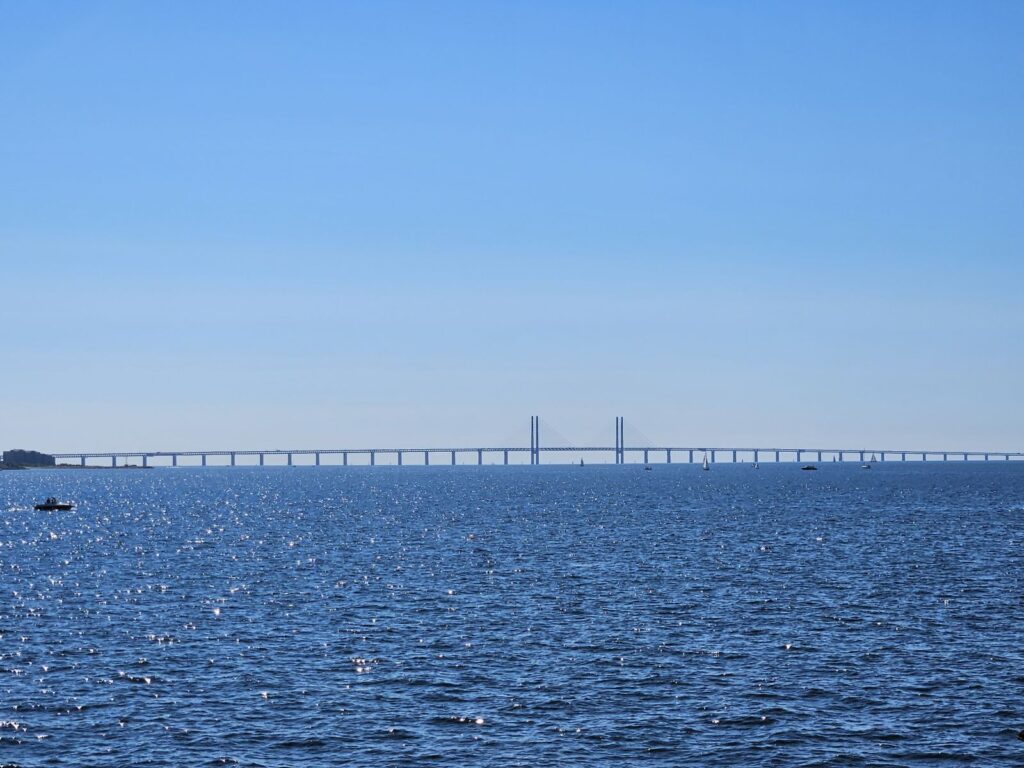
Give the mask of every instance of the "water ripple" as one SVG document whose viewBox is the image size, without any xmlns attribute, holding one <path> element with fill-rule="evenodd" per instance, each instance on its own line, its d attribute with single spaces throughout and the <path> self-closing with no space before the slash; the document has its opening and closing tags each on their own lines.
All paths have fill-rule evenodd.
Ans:
<svg viewBox="0 0 1024 768">
<path fill-rule="evenodd" d="M 147 766 L 508 765 L 884 766 L 1024 763 L 1024 644 L 1024 535 L 1021 531 L 1024 465 L 900 465 L 864 473 L 851 466 L 824 467 L 811 478 L 790 466 L 720 466 L 710 474 L 691 467 L 481 468 L 304 468 L 0 473 L 0 765 Z M 49 494 L 73 498 L 79 506 L 66 515 L 36 512 L 30 503 Z"/>
</svg>

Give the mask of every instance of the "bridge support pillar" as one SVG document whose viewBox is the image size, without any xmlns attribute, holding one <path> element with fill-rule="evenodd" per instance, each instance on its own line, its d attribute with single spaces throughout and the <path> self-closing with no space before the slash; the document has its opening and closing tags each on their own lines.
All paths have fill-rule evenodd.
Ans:
<svg viewBox="0 0 1024 768">
<path fill-rule="evenodd" d="M 711 463 L 715 463 L 716 461 L 716 451 L 712 449 L 711 454 L 711 460 L 710 458 Z"/>
<path fill-rule="evenodd" d="M 143 468 L 147 468 L 148 466 L 148 456 L 144 454 L 142 457 L 142 464 Z"/>
<path fill-rule="evenodd" d="M 817 461 L 820 463 L 822 460 L 822 453 L 821 451 L 817 451 Z"/>
<path fill-rule="evenodd" d="M 81 455 L 80 460 L 80 465 L 84 467 L 86 464 L 86 457 Z"/>
<path fill-rule="evenodd" d="M 290 452 L 287 455 L 287 465 L 289 466 L 293 466 L 293 456 Z"/>
<path fill-rule="evenodd" d="M 503 453 L 503 459 L 504 465 L 508 465 L 509 461 L 509 454 L 508 450 L 504 450 Z"/>
<path fill-rule="evenodd" d="M 173 453 L 172 458 L 172 467 L 177 467 L 178 465 L 178 455 Z"/>
<path fill-rule="evenodd" d="M 776 450 L 775 453 L 775 462 L 778 463 L 780 462 L 780 451 Z"/>
<path fill-rule="evenodd" d="M 753 454 L 753 460 L 755 464 L 759 463 L 759 451 L 754 449 Z"/>
<path fill-rule="evenodd" d="M 397 456 L 397 465 L 399 466 L 403 466 L 403 453 L 402 451 L 398 451 L 396 452 Z"/>
<path fill-rule="evenodd" d="M 732 463 L 737 463 L 737 451 L 733 449 L 732 454 Z"/>
<path fill-rule="evenodd" d="M 533 416 L 531 419 L 531 462 L 530 460 L 531 465 L 539 464 L 539 416 Z"/>
<path fill-rule="evenodd" d="M 236 466 L 236 453 L 232 452 L 230 456 L 230 464 L 232 467 Z"/>
<path fill-rule="evenodd" d="M 672 462 L 672 450 L 670 449 L 666 449 L 666 464 L 671 464 Z"/>
<path fill-rule="evenodd" d="M 259 466 L 262 466 L 261 467 L 265 465 L 265 454 L 261 453 L 259 455 Z"/>
<path fill-rule="evenodd" d="M 370 464 L 371 466 L 375 466 L 376 451 L 370 451 Z"/>
<path fill-rule="evenodd" d="M 694 452 L 691 448 L 688 451 L 688 463 L 693 464 L 694 460 Z"/>
<path fill-rule="evenodd" d="M 207 466 L 207 457 L 204 453 L 201 456 L 201 464 L 203 467 Z"/>
<path fill-rule="evenodd" d="M 964 461 L 968 461 L 969 460 L 968 453 L 965 452 L 963 455 L 963 459 Z"/>
<path fill-rule="evenodd" d="M 429 457 L 429 451 L 424 451 L 424 465 L 428 467 L 430 462 Z"/>
<path fill-rule="evenodd" d="M 941 460 L 945 461 L 943 462 L 948 461 L 948 453 L 944 452 L 942 455 L 943 459 Z"/>
<path fill-rule="evenodd" d="M 622 450 L 624 445 L 623 434 L 623 417 L 615 417 L 615 464 L 624 464 L 624 458 Z"/>
<path fill-rule="evenodd" d="M 483 463 L 483 451 L 479 449 L 477 450 L 478 458 L 478 465 L 482 465 Z"/>
<path fill-rule="evenodd" d="M 984 454 L 984 459 L 985 461 L 989 461 L 990 457 L 988 453 Z"/>
<path fill-rule="evenodd" d="M 643 461 L 645 465 L 649 463 L 649 454 L 648 449 L 644 449 L 643 452 Z"/>
<path fill-rule="evenodd" d="M 901 461 L 905 462 L 906 460 L 906 454 L 905 452 L 901 452 Z"/>
<path fill-rule="evenodd" d="M 802 459 L 802 450 L 797 450 L 795 453 L 796 457 L 796 461 L 799 463 Z"/>
<path fill-rule="evenodd" d="M 348 466 L 348 452 L 343 452 L 342 457 L 343 455 L 343 466 Z"/>
<path fill-rule="evenodd" d="M 315 454 L 315 466 L 320 466 L 321 464 L 321 455 L 318 451 Z"/>
<path fill-rule="evenodd" d="M 456 465 L 456 451 L 452 450 L 451 453 L 451 465 Z"/>
<path fill-rule="evenodd" d="M 880 461 L 884 462 L 886 460 L 885 457 L 885 453 L 883 452 L 881 452 L 879 456 Z"/>
<path fill-rule="evenodd" d="M 116 456 L 111 456 L 111 467 L 113 468 L 117 466 L 116 460 Z"/>
</svg>

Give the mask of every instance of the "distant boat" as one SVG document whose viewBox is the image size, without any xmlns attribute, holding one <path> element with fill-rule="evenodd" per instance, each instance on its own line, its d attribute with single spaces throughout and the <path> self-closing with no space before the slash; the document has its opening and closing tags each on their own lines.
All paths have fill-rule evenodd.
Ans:
<svg viewBox="0 0 1024 768">
<path fill-rule="evenodd" d="M 872 467 L 870 463 L 867 463 L 860 466 L 863 469 L 872 469 Z"/>
<path fill-rule="evenodd" d="M 47 497 L 44 502 L 35 505 L 34 509 L 38 511 L 67 511 L 72 509 L 74 505 L 70 502 L 62 502 L 54 497 Z"/>
<path fill-rule="evenodd" d="M 703 458 L 702 465 L 702 469 L 706 471 L 710 469 L 709 464 L 708 458 L 706 453 L 705 453 Z"/>
<path fill-rule="evenodd" d="M 644 466 L 644 471 L 652 471 L 652 467 L 648 465 L 646 466 Z"/>
<path fill-rule="evenodd" d="M 816 471 L 818 468 L 814 465 L 806 465 L 801 467 L 801 470 L 806 471 Z"/>
<path fill-rule="evenodd" d="M 580 461 L 579 466 L 584 466 L 584 461 L 581 457 Z"/>
<path fill-rule="evenodd" d="M 873 452 L 869 460 L 870 463 L 873 463 L 877 461 L 876 456 Z"/>
<path fill-rule="evenodd" d="M 754 469 L 759 469 L 759 463 L 755 461 L 752 466 L 753 466 Z"/>
</svg>

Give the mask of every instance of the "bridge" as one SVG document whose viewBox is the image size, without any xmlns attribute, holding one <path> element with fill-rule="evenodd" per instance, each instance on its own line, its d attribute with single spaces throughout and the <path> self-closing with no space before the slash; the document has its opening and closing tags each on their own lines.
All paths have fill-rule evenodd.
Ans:
<svg viewBox="0 0 1024 768">
<path fill-rule="evenodd" d="M 540 417 L 530 419 L 530 446 L 340 448 L 296 449 L 90 452 L 51 453 L 59 463 L 76 463 L 82 466 L 208 466 L 212 459 L 225 466 L 266 466 L 268 457 L 287 466 L 295 465 L 297 456 L 312 465 L 348 466 L 352 463 L 373 466 L 385 459 L 399 466 L 407 464 L 472 464 L 497 463 L 505 465 L 527 463 L 517 460 L 527 453 L 529 465 L 540 465 L 542 455 L 596 455 L 597 460 L 611 458 L 614 464 L 639 463 L 701 463 L 706 455 L 709 463 L 770 462 L 816 462 L 957 461 L 1024 460 L 1024 452 L 960 450 L 912 450 L 887 448 L 753 447 L 626 445 L 624 417 L 615 417 L 615 445 L 554 446 L 540 444 Z"/>
</svg>

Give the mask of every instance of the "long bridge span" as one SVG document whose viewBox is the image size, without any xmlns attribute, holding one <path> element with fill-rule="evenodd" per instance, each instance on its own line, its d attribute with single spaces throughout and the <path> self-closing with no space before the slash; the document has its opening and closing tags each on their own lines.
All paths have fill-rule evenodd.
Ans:
<svg viewBox="0 0 1024 768">
<path fill-rule="evenodd" d="M 65 452 L 51 453 L 59 463 L 86 466 L 208 466 L 211 459 L 228 466 L 266 466 L 268 456 L 293 467 L 297 456 L 318 467 L 324 464 L 347 466 L 351 464 L 376 465 L 381 458 L 400 466 L 406 464 L 485 464 L 485 457 L 493 464 L 541 464 L 541 455 L 556 457 L 563 454 L 595 455 L 598 460 L 610 458 L 614 464 L 641 463 L 695 463 L 707 458 L 710 463 L 769 462 L 812 462 L 963 461 L 1024 460 L 1024 452 L 961 450 L 935 450 L 856 447 L 726 447 L 710 445 L 673 446 L 657 445 L 626 445 L 623 417 L 615 418 L 615 441 L 613 445 L 553 446 L 540 444 L 540 417 L 531 417 L 529 446 L 427 447 L 214 450 Z M 528 462 L 519 461 L 523 454 L 528 454 Z"/>
</svg>

